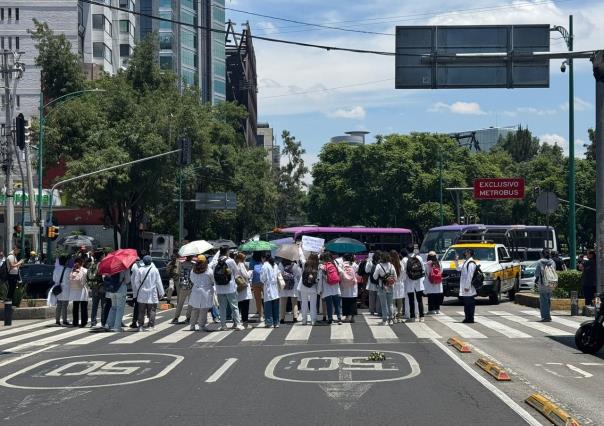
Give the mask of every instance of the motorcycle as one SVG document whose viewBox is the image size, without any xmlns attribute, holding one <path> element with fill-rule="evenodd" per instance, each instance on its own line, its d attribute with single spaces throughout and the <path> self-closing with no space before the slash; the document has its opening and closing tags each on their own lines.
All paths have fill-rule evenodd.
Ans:
<svg viewBox="0 0 604 426">
<path fill-rule="evenodd" d="M 587 354 L 596 354 L 604 345 L 604 303 L 600 302 L 599 310 L 598 308 L 595 319 L 591 321 L 587 321 L 581 324 L 575 335 L 575 342 L 578 349 Z M 600 301 L 604 301 L 604 292 L 600 296 Z"/>
</svg>

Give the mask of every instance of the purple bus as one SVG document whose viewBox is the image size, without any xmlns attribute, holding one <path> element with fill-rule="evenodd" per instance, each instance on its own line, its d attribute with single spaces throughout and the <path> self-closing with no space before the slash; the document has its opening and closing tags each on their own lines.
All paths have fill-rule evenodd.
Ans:
<svg viewBox="0 0 604 426">
<path fill-rule="evenodd" d="M 538 260 L 543 247 L 547 247 L 554 251 L 558 250 L 556 233 L 553 227 L 525 225 L 490 225 L 474 224 L 472 225 L 451 225 L 432 228 L 426 234 L 420 249 L 421 254 L 424 259 L 429 251 L 435 251 L 439 257 L 445 252 L 447 248 L 461 240 L 483 240 L 503 244 L 520 260 Z"/>
<path fill-rule="evenodd" d="M 266 234 L 266 241 L 272 241 L 290 237 L 296 240 L 300 238 L 304 235 L 325 239 L 326 242 L 339 237 L 346 237 L 355 239 L 364 243 L 370 251 L 379 250 L 393 250 L 400 251 L 401 249 L 413 244 L 413 235 L 411 230 L 404 228 L 369 228 L 360 226 L 344 227 L 324 227 L 309 225 L 304 226 L 276 229 Z"/>
</svg>

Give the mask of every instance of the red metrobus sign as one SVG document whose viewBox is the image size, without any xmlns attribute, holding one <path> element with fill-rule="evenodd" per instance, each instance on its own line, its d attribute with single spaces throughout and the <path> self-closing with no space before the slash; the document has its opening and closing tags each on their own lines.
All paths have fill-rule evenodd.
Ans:
<svg viewBox="0 0 604 426">
<path fill-rule="evenodd" d="M 521 178 L 482 178 L 474 180 L 474 198 L 480 200 L 518 199 L 524 199 L 525 195 L 525 180 Z"/>
</svg>

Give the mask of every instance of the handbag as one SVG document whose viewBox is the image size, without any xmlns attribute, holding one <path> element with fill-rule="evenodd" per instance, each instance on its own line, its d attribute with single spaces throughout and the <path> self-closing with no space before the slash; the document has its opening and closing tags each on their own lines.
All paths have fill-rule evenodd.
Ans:
<svg viewBox="0 0 604 426">
<path fill-rule="evenodd" d="M 284 290 L 286 283 L 281 273 L 279 272 L 277 276 L 277 280 L 279 287 L 280 291 Z"/>
<path fill-rule="evenodd" d="M 247 280 L 245 280 L 245 278 L 241 276 L 237 276 L 235 279 L 235 282 L 237 286 L 237 292 L 243 292 L 248 286 Z"/>
<path fill-rule="evenodd" d="M 65 265 L 62 271 L 60 279 L 58 284 L 55 284 L 51 290 L 53 295 L 57 296 L 62 293 L 62 289 L 61 284 L 65 273 L 66 267 Z"/>
</svg>

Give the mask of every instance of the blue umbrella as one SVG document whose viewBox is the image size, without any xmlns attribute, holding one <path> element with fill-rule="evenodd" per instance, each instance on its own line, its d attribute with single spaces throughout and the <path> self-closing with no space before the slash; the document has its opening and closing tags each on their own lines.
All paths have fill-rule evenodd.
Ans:
<svg viewBox="0 0 604 426">
<path fill-rule="evenodd" d="M 330 241 L 325 246 L 326 250 L 336 253 L 349 253 L 353 254 L 357 253 L 366 252 L 367 250 L 365 245 L 359 241 L 351 238 L 340 237 Z"/>
</svg>

